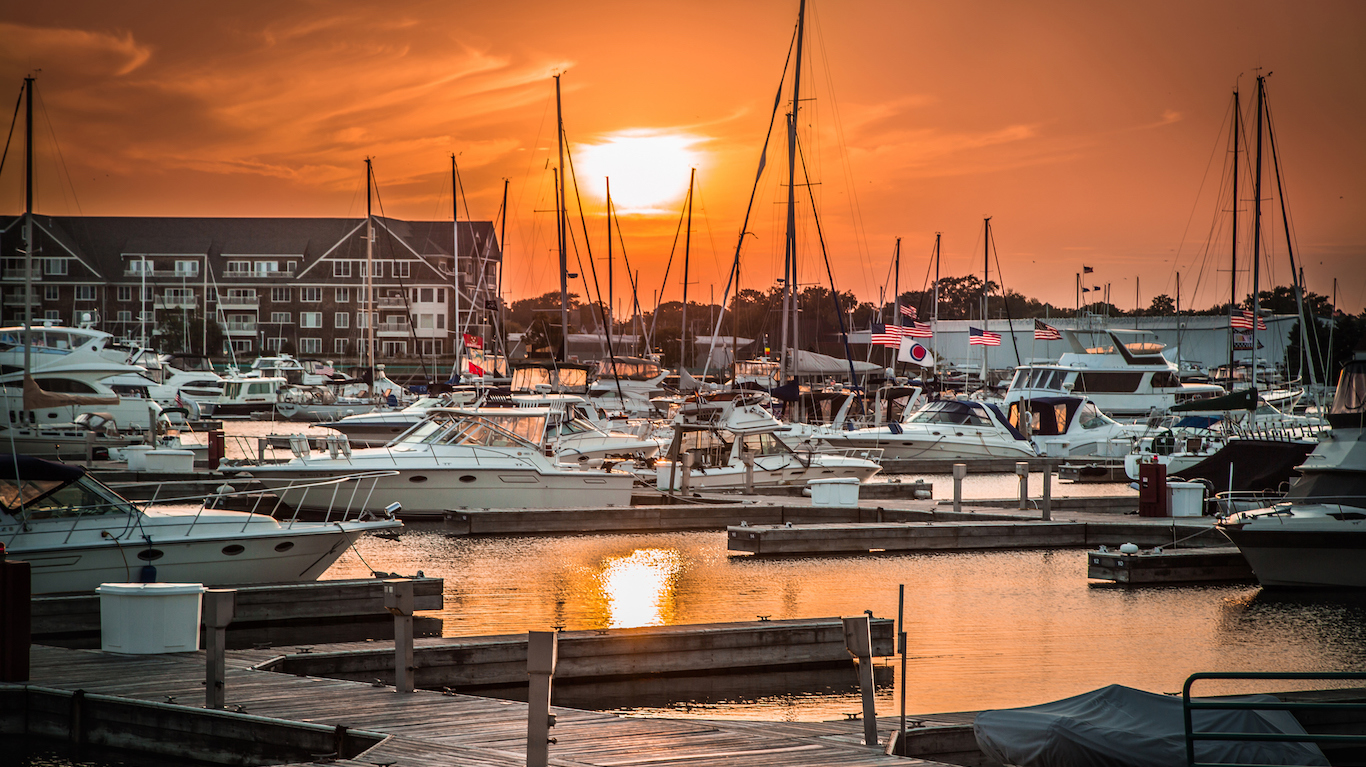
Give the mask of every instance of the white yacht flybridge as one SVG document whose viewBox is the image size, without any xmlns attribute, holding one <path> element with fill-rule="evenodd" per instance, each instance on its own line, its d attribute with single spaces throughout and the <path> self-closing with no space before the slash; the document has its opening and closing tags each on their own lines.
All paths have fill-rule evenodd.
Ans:
<svg viewBox="0 0 1366 767">
<path fill-rule="evenodd" d="M 1104 331 L 1062 330 L 1071 348 L 1054 363 L 1038 363 L 1019 366 L 1005 396 L 1005 403 L 1042 397 L 1056 397 L 1075 393 L 1086 397 L 1105 413 L 1118 417 L 1141 417 L 1192 400 L 1225 394 L 1223 388 L 1213 384 L 1181 383 L 1179 367 L 1163 355 L 1164 345 L 1156 341 L 1152 331 L 1110 329 Z"/>
<path fill-rule="evenodd" d="M 600 409 L 612 413 L 619 412 L 631 417 L 646 417 L 658 415 L 658 410 L 651 399 L 663 393 L 662 384 L 670 372 L 652 360 L 619 356 L 598 361 L 596 372 L 597 379 L 589 386 L 588 394 Z"/>
</svg>

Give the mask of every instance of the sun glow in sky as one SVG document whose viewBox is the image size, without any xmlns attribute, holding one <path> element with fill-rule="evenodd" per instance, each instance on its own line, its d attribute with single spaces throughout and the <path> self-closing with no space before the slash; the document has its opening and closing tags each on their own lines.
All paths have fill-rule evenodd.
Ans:
<svg viewBox="0 0 1366 767">
<path fill-rule="evenodd" d="M 695 148 L 703 139 L 683 134 L 643 130 L 626 130 L 579 148 L 576 163 L 586 185 L 598 199 L 605 198 L 606 180 L 610 180 L 614 207 L 621 214 L 677 213 L 677 205 L 665 207 L 667 203 L 681 202 L 685 197 L 691 169 L 697 167 L 702 156 Z"/>
<path fill-rule="evenodd" d="M 450 154 L 457 154 L 471 216 L 492 220 L 510 183 L 504 287 L 512 301 L 557 288 L 554 248 L 555 73 L 561 73 L 565 133 L 574 152 L 593 252 L 603 249 L 601 179 L 610 176 L 633 269 L 641 271 L 642 303 L 661 287 L 664 300 L 678 300 L 679 278 L 662 281 L 690 168 L 698 167 L 691 282 L 704 301 L 713 285 L 720 300 L 794 31 L 798 0 L 548 3 L 362 2 L 115 3 L 69 0 L 59 3 L 11 3 L 0 22 L 0 97 L 15 98 L 25 73 L 38 72 L 37 210 L 52 215 L 359 217 L 364 211 L 363 160 L 372 156 L 385 214 L 408 219 L 450 219 Z M 1358 312 L 1366 302 L 1366 72 L 1366 4 L 1357 1 L 1161 0 L 1137 4 L 1050 0 L 1018 4 L 970 0 L 809 0 L 799 127 L 812 185 L 799 178 L 799 282 L 825 285 L 808 193 L 814 196 L 840 288 L 872 301 L 890 284 L 893 242 L 902 237 L 902 288 L 921 288 L 936 232 L 943 232 L 943 274 L 980 273 L 982 217 L 990 215 L 1006 288 L 1070 307 L 1076 273 L 1085 263 L 1125 308 L 1181 286 L 1183 307 L 1226 301 L 1229 278 L 1225 244 L 1209 241 L 1231 204 L 1217 195 L 1232 89 L 1240 84 L 1249 120 L 1257 67 L 1274 73 L 1268 82 L 1297 247 L 1310 290 L 1328 295 L 1336 277 L 1342 307 Z M 744 241 L 742 284 L 764 289 L 781 273 L 787 153 L 782 128 L 791 97 L 789 80 L 778 100 L 776 128 Z M 0 212 L 22 211 L 22 166 L 13 151 L 0 176 Z M 1284 236 L 1268 239 L 1262 284 L 1289 283 Z"/>
</svg>

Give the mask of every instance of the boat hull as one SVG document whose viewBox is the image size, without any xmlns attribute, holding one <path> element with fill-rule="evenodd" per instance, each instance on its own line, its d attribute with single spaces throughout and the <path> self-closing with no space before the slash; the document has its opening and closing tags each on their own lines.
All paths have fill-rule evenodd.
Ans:
<svg viewBox="0 0 1366 767">
<path fill-rule="evenodd" d="M 884 435 L 863 437 L 844 436 L 824 439 L 831 446 L 841 448 L 871 448 L 882 449 L 882 461 L 909 460 L 992 459 L 1027 459 L 1035 456 L 1032 446 L 1025 443 L 1013 444 L 969 434 L 949 436 L 937 435 L 922 436 L 905 434 L 896 436 L 889 433 Z"/>
<path fill-rule="evenodd" d="M 1366 588 L 1366 528 L 1355 530 L 1292 531 L 1288 530 L 1253 530 L 1224 527 L 1223 532 L 1239 547 L 1262 585 L 1271 587 Z"/>
</svg>

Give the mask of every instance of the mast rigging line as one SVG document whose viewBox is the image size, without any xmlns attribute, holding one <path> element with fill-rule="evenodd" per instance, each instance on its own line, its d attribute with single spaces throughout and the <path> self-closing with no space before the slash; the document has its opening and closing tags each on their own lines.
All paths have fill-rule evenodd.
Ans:
<svg viewBox="0 0 1366 767">
<path fill-rule="evenodd" d="M 668 284 L 668 278 L 677 249 L 678 240 L 683 228 L 686 211 L 686 207 L 680 209 L 680 215 L 664 273 L 661 282 L 661 286 L 653 310 L 650 326 L 649 339 L 654 338 L 661 306 L 663 302 L 664 292 Z"/>
<path fill-rule="evenodd" d="M 0 154 L 0 174 L 3 174 L 3 168 L 5 163 L 22 106 L 25 92 L 25 86 L 21 86 L 14 113 L 5 144 L 3 154 Z"/>
<path fill-rule="evenodd" d="M 1013 318 L 1009 305 L 1009 298 L 1005 290 L 1003 272 L 999 259 L 999 252 L 994 240 L 994 233 L 989 233 L 989 242 L 997 264 L 999 285 L 1002 303 L 1005 308 L 1006 316 L 1014 350 L 1016 355 L 1017 364 L 1025 364 L 1020 354 L 1016 337 L 1013 326 Z"/>
<path fill-rule="evenodd" d="M 419 367 L 425 376 L 428 372 L 427 361 L 422 352 L 420 340 L 416 337 L 412 306 L 409 297 L 409 290 L 404 278 L 398 272 L 397 268 L 391 268 L 391 272 L 398 281 L 408 321 L 409 337 L 413 342 L 419 363 Z M 380 210 L 381 219 L 388 218 L 385 213 L 377 179 L 374 179 L 374 196 Z M 390 247 L 389 255 L 392 263 L 396 266 L 398 262 L 391 238 L 393 236 L 388 227 L 381 225 L 381 228 L 391 236 L 386 238 Z M 373 282 L 368 299 L 370 307 L 376 307 Z M 374 309 L 371 317 L 367 318 L 367 324 L 377 324 L 378 309 Z M 375 351 L 372 347 L 369 351 L 372 367 Z M 375 395 L 373 377 L 372 373 L 371 396 Z M 372 163 L 368 169 L 373 179 L 374 173 Z M 434 366 L 429 380 L 435 380 Z M 457 278 L 456 290 L 459 290 Z M 457 316 L 455 324 L 459 325 Z M 457 272 L 458 270 L 458 254 L 457 256 Z M 372 238 L 374 230 L 370 231 Z"/>
<path fill-rule="evenodd" d="M 846 358 L 849 368 L 851 378 L 850 385 L 856 390 L 860 389 L 854 367 L 838 291 L 835 284 L 816 204 L 810 183 L 806 184 L 812 207 L 812 219 L 815 223 L 822 254 L 831 288 L 832 300 L 834 304 Z M 799 140 L 797 144 L 797 153 L 800 158 L 804 177 L 810 181 L 803 151 Z M 869 348 L 871 352 L 871 342 Z"/>
</svg>

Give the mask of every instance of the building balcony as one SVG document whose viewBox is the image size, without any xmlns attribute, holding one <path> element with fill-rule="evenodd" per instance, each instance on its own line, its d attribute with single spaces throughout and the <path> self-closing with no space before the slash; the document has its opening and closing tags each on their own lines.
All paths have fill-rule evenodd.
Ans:
<svg viewBox="0 0 1366 767">
<path fill-rule="evenodd" d="M 160 269 L 154 268 L 144 270 L 131 267 L 124 267 L 123 276 L 136 278 L 144 276 L 157 279 L 166 279 L 170 278 L 196 281 L 200 279 L 200 273 L 165 268 Z"/>
<path fill-rule="evenodd" d="M 259 297 L 225 296 L 220 295 L 217 300 L 218 308 L 227 309 L 232 309 L 249 308 L 254 309 L 259 306 Z"/>
<path fill-rule="evenodd" d="M 230 336 L 255 336 L 257 332 L 257 322 L 227 322 L 225 328 L 225 332 Z"/>
<path fill-rule="evenodd" d="M 406 337 L 410 334 L 410 325 L 405 322 L 401 323 L 389 322 L 382 322 L 376 325 L 376 333 L 381 337 L 393 337 L 397 336 Z"/>
<path fill-rule="evenodd" d="M 22 268 L 16 269 L 4 269 L 1 276 L 6 280 L 21 280 L 25 279 L 25 272 Z M 41 269 L 35 268 L 30 271 L 33 281 L 41 281 L 42 277 Z"/>
<path fill-rule="evenodd" d="M 198 308 L 198 301 L 197 297 L 179 297 L 162 296 L 153 298 L 153 309 L 193 310 Z"/>
<path fill-rule="evenodd" d="M 377 296 L 375 303 L 377 308 L 385 309 L 405 308 L 405 299 L 401 296 Z"/>
</svg>

